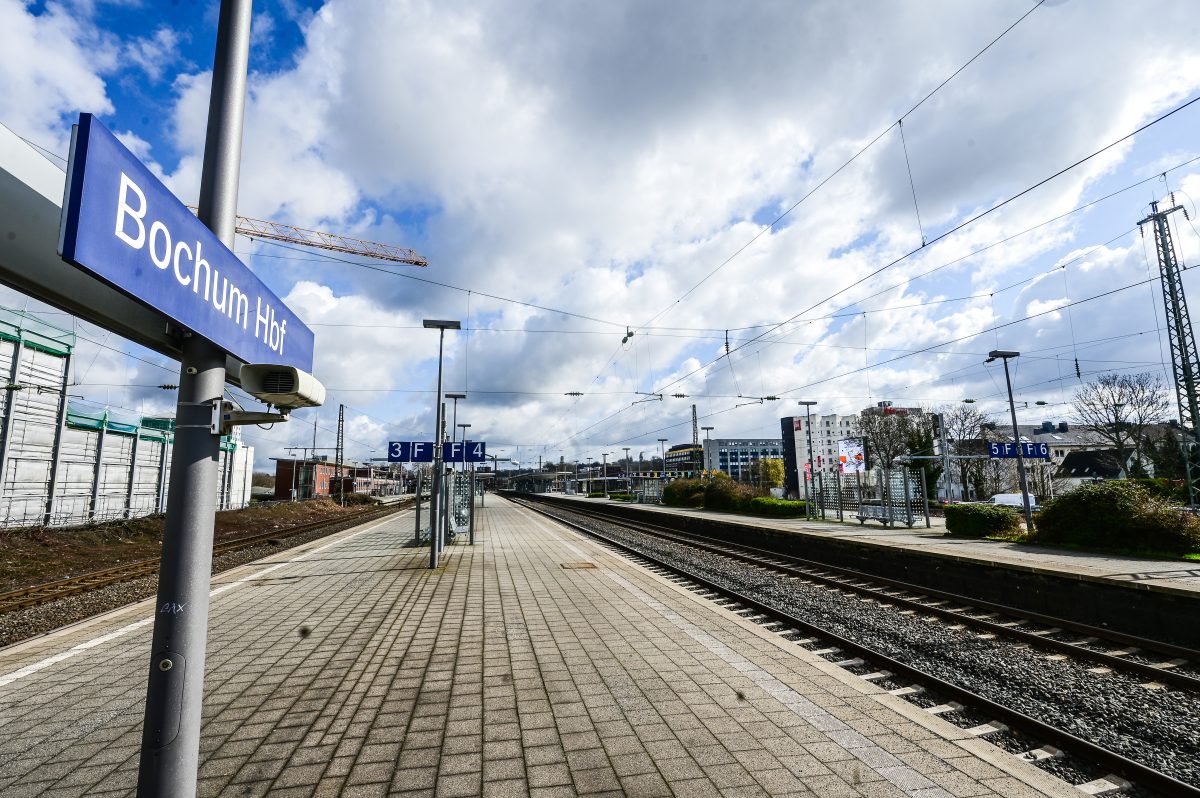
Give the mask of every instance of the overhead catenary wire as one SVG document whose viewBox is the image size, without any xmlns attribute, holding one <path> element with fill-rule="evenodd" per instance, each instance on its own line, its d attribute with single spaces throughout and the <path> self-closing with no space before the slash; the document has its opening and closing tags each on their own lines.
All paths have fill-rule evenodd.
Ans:
<svg viewBox="0 0 1200 798">
<path fill-rule="evenodd" d="M 679 304 L 751 246 L 856 161 L 892 130 L 983 55 L 1036 10 L 1045 0 L 1037 0 L 1034 5 L 1017 19 L 900 116 L 898 120 L 886 127 L 833 171 L 744 243 L 679 297 L 648 320 L 643 326 L 647 326 Z"/>
<path fill-rule="evenodd" d="M 1200 101 L 1200 95 L 1181 104 L 1113 141 L 983 211 L 979 212 L 930 240 L 930 246 L 976 223 L 995 212 L 1140 133 L 1182 111 Z M 805 314 L 915 255 L 927 247 L 917 247 L 879 267 L 811 305 L 770 329 L 754 337 L 742 347 L 761 339 L 783 326 L 797 320 Z M 718 362 L 714 359 L 662 386 L 658 390 L 666 390 L 690 376 Z"/>
</svg>

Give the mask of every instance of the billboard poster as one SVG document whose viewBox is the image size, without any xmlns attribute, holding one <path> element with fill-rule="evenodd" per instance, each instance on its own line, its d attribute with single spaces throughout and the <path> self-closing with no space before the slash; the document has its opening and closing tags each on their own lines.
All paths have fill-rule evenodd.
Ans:
<svg viewBox="0 0 1200 798">
<path fill-rule="evenodd" d="M 842 473 L 862 473 L 866 471 L 866 464 L 863 440 L 859 438 L 838 440 L 838 455 Z"/>
</svg>

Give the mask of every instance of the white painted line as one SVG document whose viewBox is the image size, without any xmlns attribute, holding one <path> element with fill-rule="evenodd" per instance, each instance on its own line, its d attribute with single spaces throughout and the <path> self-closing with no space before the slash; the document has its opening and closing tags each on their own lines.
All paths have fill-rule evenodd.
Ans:
<svg viewBox="0 0 1200 798">
<path fill-rule="evenodd" d="M 698 643 L 754 682 L 760 688 L 815 728 L 824 732 L 834 742 L 907 795 L 925 798 L 953 798 L 950 794 L 913 768 L 906 765 L 869 739 L 855 731 L 841 720 L 799 693 L 759 666 L 746 658 L 645 592 L 617 573 L 606 571 L 608 576 L 645 604 L 653 609 Z"/>
<path fill-rule="evenodd" d="M 129 624 L 19 669 L 0 676 L 0 688 L 5 686 L 100 645 L 125 636 L 152 623 L 155 618 L 152 616 Z M 393 519 L 384 519 L 371 526 L 307 552 L 286 562 L 275 564 L 242 579 L 221 586 L 210 591 L 210 599 L 241 585 L 254 581 L 275 570 L 304 559 L 370 531 Z"/>
</svg>

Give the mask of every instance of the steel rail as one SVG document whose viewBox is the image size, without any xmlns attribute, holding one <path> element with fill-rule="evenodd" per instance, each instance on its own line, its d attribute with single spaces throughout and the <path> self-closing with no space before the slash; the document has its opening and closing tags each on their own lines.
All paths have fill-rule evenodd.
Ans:
<svg viewBox="0 0 1200 798">
<path fill-rule="evenodd" d="M 720 585 L 692 572 L 571 521 L 553 516 L 530 503 L 521 502 L 529 509 L 552 518 L 562 524 L 702 586 L 762 615 L 830 641 L 839 648 L 880 664 L 893 673 L 915 681 L 933 685 L 937 692 L 984 711 L 1009 726 L 1022 729 L 1032 736 L 1101 766 L 1129 781 L 1160 793 L 1167 798 L 1200 798 L 1200 789 L 1037 719 L 1009 708 L 966 689 L 789 614 L 772 606 Z"/>
<path fill-rule="evenodd" d="M 1025 643 L 1098 663 L 1115 670 L 1130 672 L 1173 686 L 1200 692 L 1200 678 L 1122 656 L 1086 648 L 1081 645 L 1048 637 L 1046 633 L 1027 630 L 967 614 L 964 610 L 981 609 L 1027 619 L 1025 613 L 998 605 L 992 605 L 954 594 L 943 594 L 905 583 L 876 578 L 862 573 L 813 563 L 806 559 L 736 543 L 711 544 L 698 542 L 686 534 L 637 521 L 622 519 L 616 524 L 647 534 L 830 587 L 848 590 L 884 602 L 934 615 L 995 634 L 1013 638 Z M 957 610 L 923 603 L 916 598 L 898 596 L 882 590 L 771 561 L 772 559 L 807 563 L 822 570 L 847 573 L 847 578 L 869 580 L 946 601 L 968 605 Z M 1076 625 L 1069 631 L 1088 635 L 1099 640 L 1111 637 L 1107 630 Z M 1125 639 L 1113 641 L 1147 650 L 1155 650 L 1153 642 L 1122 635 Z M 1173 647 L 1164 655 L 1176 654 L 1195 662 L 1200 661 L 1200 652 Z M 1039 615 L 1038 622 L 1066 630 L 1067 622 Z M 587 517 L 602 518 L 612 524 L 612 517 L 571 510 Z M 754 553 L 745 555 L 737 549 Z"/>
<path fill-rule="evenodd" d="M 546 503 L 564 510 L 626 524 L 636 524 L 663 533 L 714 541 L 801 564 L 854 579 L 866 580 L 898 589 L 971 606 L 980 609 L 1102 639 L 1125 646 L 1139 648 L 1141 653 L 1152 652 L 1168 657 L 1185 658 L 1200 663 L 1200 651 L 1156 640 L 1152 640 L 1010 606 L 914 584 L 849 568 L 827 564 L 788 553 L 723 540 L 711 535 L 683 531 L 642 521 L 634 521 L 615 514 L 609 514 L 597 507 L 575 507 L 553 502 Z M 1080 650 L 1089 654 L 1097 653 L 1084 648 Z M 934 609 L 924 604 L 925 609 Z"/>
</svg>

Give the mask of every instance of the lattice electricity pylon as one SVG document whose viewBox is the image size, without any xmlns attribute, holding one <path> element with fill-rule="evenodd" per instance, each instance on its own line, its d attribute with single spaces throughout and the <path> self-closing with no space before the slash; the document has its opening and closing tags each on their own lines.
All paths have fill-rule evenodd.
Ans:
<svg viewBox="0 0 1200 798">
<path fill-rule="evenodd" d="M 1139 222 L 1139 226 L 1153 222 L 1156 248 L 1161 276 L 1173 373 L 1184 436 L 1182 445 L 1187 477 L 1189 504 L 1195 504 L 1200 484 L 1200 442 L 1196 439 L 1200 428 L 1200 399 L 1198 395 L 1198 382 L 1200 378 L 1200 361 L 1184 293 L 1180 267 L 1177 262 L 1167 216 L 1183 207 L 1176 205 L 1164 211 L 1159 211 L 1157 202 L 1151 202 L 1151 214 Z"/>
</svg>

